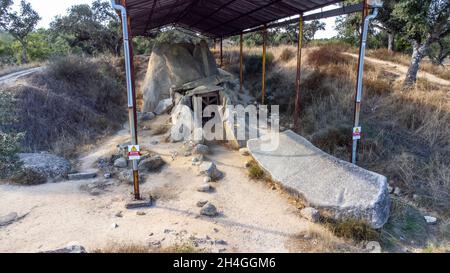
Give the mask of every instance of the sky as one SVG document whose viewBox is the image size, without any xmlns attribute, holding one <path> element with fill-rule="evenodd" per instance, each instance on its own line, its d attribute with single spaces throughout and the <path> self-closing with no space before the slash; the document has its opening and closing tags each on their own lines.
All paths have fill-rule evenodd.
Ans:
<svg viewBox="0 0 450 273">
<path fill-rule="evenodd" d="M 80 4 L 89 4 L 93 2 L 93 0 L 27 0 L 32 6 L 39 14 L 42 18 L 38 24 L 38 27 L 47 28 L 54 17 L 58 15 L 62 15 L 66 13 L 67 9 L 73 5 Z M 331 38 L 336 35 L 336 31 L 334 30 L 335 22 L 335 18 L 328 18 L 326 19 L 320 20 L 326 23 L 326 30 L 318 32 L 315 37 L 316 39 L 327 38 Z M 14 0 L 16 6 L 20 3 L 20 0 Z M 325 10 L 335 8 L 334 6 L 322 9 Z M 316 10 L 315 12 L 320 12 L 320 10 Z"/>
</svg>

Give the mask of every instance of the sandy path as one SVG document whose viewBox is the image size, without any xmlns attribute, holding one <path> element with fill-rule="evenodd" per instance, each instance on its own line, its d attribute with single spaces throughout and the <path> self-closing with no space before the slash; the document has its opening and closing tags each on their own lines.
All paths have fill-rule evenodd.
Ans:
<svg viewBox="0 0 450 273">
<path fill-rule="evenodd" d="M 373 63 L 382 66 L 385 70 L 395 74 L 399 76 L 401 78 L 398 80 L 403 80 L 408 70 L 408 67 L 401 64 L 393 63 L 394 62 L 385 61 L 369 57 L 365 57 L 365 60 L 371 63 Z M 450 81 L 440 78 L 430 73 L 421 71 L 418 73 L 418 77 L 423 78 L 424 78 L 429 81 L 434 83 L 446 86 L 450 86 Z M 344 54 L 355 58 L 359 58 L 357 54 L 347 53 L 343 53 Z"/>
<path fill-rule="evenodd" d="M 72 241 L 79 242 L 89 250 L 100 248 L 117 243 L 145 245 L 151 243 L 159 243 L 163 246 L 169 246 L 193 236 L 198 239 L 200 248 L 204 248 L 209 251 L 246 252 L 288 252 L 291 248 L 292 237 L 305 232 L 308 226 L 307 222 L 298 216 L 298 210 L 279 190 L 272 190 L 266 183 L 249 180 L 243 166 L 247 158 L 222 146 L 211 146 L 213 152 L 210 158 L 216 162 L 219 169 L 225 173 L 225 177 L 213 186 L 217 189 L 212 193 L 200 193 L 195 190 L 196 186 L 201 185 L 204 178 L 197 175 L 197 167 L 191 165 L 191 157 L 179 156 L 172 160 L 170 153 L 181 148 L 181 144 L 163 143 L 160 137 L 151 137 L 147 130 L 141 137 L 141 144 L 162 155 L 167 164 L 160 172 L 149 175 L 145 184 L 141 187 L 143 193 L 151 192 L 160 196 L 154 207 L 144 210 L 146 215 L 138 216 L 135 210 L 124 210 L 124 199 L 133 191 L 131 186 L 118 183 L 108 188 L 106 193 L 96 196 L 92 196 L 80 190 L 79 185 L 93 182 L 94 180 L 43 185 L 31 187 L 22 187 L 10 185 L 0 185 L 0 216 L 14 211 L 20 214 L 30 212 L 25 218 L 6 227 L 0 227 L 0 252 L 36 252 L 61 247 Z M 109 153 L 118 140 L 126 141 L 126 131 L 121 131 L 119 134 L 109 139 L 97 150 L 82 158 L 82 167 L 88 169 L 92 168 L 93 158 Z M 199 216 L 199 210 L 195 203 L 202 199 L 207 199 L 217 206 L 220 212 L 220 216 L 213 218 Z M 213 244 L 214 240 L 225 240 L 227 245 Z M 123 217 L 119 218 L 114 215 L 119 211 L 123 211 Z M 156 146 L 149 143 L 154 140 L 160 141 Z M 114 229 L 110 226 L 114 223 L 119 226 Z"/>
<path fill-rule="evenodd" d="M 44 68 L 40 67 L 34 67 L 36 68 L 32 68 L 19 71 L 8 74 L 0 77 L 0 83 L 4 83 L 4 84 L 13 82 L 20 78 L 34 73 L 42 70 Z"/>
</svg>

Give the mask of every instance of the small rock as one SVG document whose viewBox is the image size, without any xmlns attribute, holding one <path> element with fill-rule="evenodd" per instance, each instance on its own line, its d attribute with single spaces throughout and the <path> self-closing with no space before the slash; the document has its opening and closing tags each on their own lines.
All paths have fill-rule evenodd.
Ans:
<svg viewBox="0 0 450 273">
<path fill-rule="evenodd" d="M 66 247 L 59 249 L 42 252 L 45 253 L 63 253 L 76 254 L 87 253 L 86 249 L 83 246 L 76 242 L 71 242 L 73 243 L 69 243 Z"/>
<path fill-rule="evenodd" d="M 126 168 L 128 164 L 127 160 L 124 158 L 123 157 L 116 159 L 114 162 L 114 166 L 118 168 Z"/>
<path fill-rule="evenodd" d="M 142 211 L 138 211 L 135 213 L 139 216 L 143 216 L 147 214 L 146 213 Z"/>
<path fill-rule="evenodd" d="M 13 212 L 1 217 L 0 218 L 0 226 L 5 226 L 10 224 L 14 222 L 18 218 L 18 214 L 15 212 Z"/>
<path fill-rule="evenodd" d="M 380 243 L 375 241 L 371 241 L 366 244 L 366 250 L 367 250 L 371 253 L 381 253 L 382 251 Z"/>
<path fill-rule="evenodd" d="M 201 200 L 197 202 L 196 205 L 197 207 L 201 207 L 205 206 L 208 202 L 207 200 Z"/>
<path fill-rule="evenodd" d="M 388 187 L 388 193 L 391 194 L 394 192 L 394 187 L 388 185 L 387 189 Z"/>
<path fill-rule="evenodd" d="M 219 229 L 215 228 L 213 228 L 213 231 L 216 233 L 220 232 L 219 231 Z"/>
<path fill-rule="evenodd" d="M 199 167 L 199 171 L 200 175 L 203 175 L 209 177 L 214 180 L 217 180 L 221 178 L 222 177 L 222 173 L 217 169 L 216 165 L 212 162 L 203 162 Z"/>
<path fill-rule="evenodd" d="M 210 192 L 212 188 L 209 184 L 204 184 L 202 185 L 198 187 L 197 186 L 197 191 L 202 192 Z"/>
<path fill-rule="evenodd" d="M 118 226 L 118 224 L 114 223 L 111 225 L 111 229 L 116 229 Z"/>
<path fill-rule="evenodd" d="M 427 224 L 433 225 L 437 223 L 437 219 L 436 217 L 428 216 L 424 216 L 425 220 L 426 220 Z"/>
<path fill-rule="evenodd" d="M 152 248 L 160 248 L 161 246 L 161 241 L 157 240 L 153 241 L 151 241 L 149 242 L 149 246 Z"/>
<path fill-rule="evenodd" d="M 143 126 L 142 130 L 144 131 L 148 131 L 152 129 L 151 128 L 150 126 Z"/>
<path fill-rule="evenodd" d="M 123 216 L 122 211 L 120 211 L 116 213 L 115 216 L 116 217 L 122 218 Z"/>
<path fill-rule="evenodd" d="M 112 178 L 112 174 L 110 173 L 105 173 L 104 176 L 105 179 L 111 179 Z"/>
<path fill-rule="evenodd" d="M 319 211 L 317 209 L 309 207 L 305 208 L 300 211 L 301 216 L 305 218 L 311 222 L 316 223 L 319 221 L 320 217 Z"/>
<path fill-rule="evenodd" d="M 249 160 L 245 162 L 245 168 L 249 168 L 251 166 L 252 162 L 253 161 Z"/>
<path fill-rule="evenodd" d="M 202 207 L 199 214 L 211 217 L 217 216 L 218 215 L 217 208 L 213 205 L 214 204 L 208 203 Z"/>
<path fill-rule="evenodd" d="M 223 240 L 215 240 L 215 244 L 218 245 L 227 245 L 227 242 Z"/>
<path fill-rule="evenodd" d="M 212 181 L 211 177 L 205 177 L 203 181 L 204 183 L 208 183 Z"/>
<path fill-rule="evenodd" d="M 241 148 L 240 150 L 239 148 L 239 153 L 243 156 L 249 156 L 250 154 L 248 148 Z"/>
<path fill-rule="evenodd" d="M 399 196 L 403 193 L 402 192 L 400 188 L 398 187 L 396 187 L 394 191 L 394 195 Z"/>
<path fill-rule="evenodd" d="M 151 145 L 155 145 L 159 144 L 159 142 L 155 140 L 150 142 Z"/>
<path fill-rule="evenodd" d="M 205 155 L 209 154 L 209 147 L 206 145 L 201 144 L 197 144 L 194 148 L 194 153 L 196 154 Z"/>
<path fill-rule="evenodd" d="M 420 195 L 414 194 L 413 193 L 412 199 L 413 197 L 413 201 L 418 202 L 422 199 L 421 198 Z"/>
</svg>

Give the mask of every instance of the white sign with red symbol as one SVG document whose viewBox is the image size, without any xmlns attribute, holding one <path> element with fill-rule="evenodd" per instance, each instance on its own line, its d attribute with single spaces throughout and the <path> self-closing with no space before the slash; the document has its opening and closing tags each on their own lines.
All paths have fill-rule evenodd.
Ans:
<svg viewBox="0 0 450 273">
<path fill-rule="evenodd" d="M 362 129 L 361 127 L 354 127 L 353 130 L 353 140 L 359 140 L 361 139 L 361 135 Z"/>
<path fill-rule="evenodd" d="M 128 156 L 129 160 L 140 160 L 141 157 L 140 152 L 140 146 L 138 145 L 129 145 L 128 148 Z"/>
</svg>

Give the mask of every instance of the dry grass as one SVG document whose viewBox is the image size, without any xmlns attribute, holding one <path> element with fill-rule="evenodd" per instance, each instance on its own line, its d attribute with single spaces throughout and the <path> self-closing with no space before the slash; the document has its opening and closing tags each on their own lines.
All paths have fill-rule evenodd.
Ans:
<svg viewBox="0 0 450 273">
<path fill-rule="evenodd" d="M 391 185 L 400 186 L 408 198 L 415 194 L 420 196 L 420 206 L 435 210 L 444 215 L 450 216 L 450 115 L 450 92 L 447 88 L 421 80 L 410 90 L 406 91 L 401 88 L 402 79 L 378 66 L 366 65 L 365 69 L 363 99 L 361 117 L 364 134 L 359 147 L 359 165 L 387 176 Z M 357 60 L 350 58 L 341 53 L 349 49 L 339 45 L 304 49 L 301 98 L 301 129 L 299 133 L 327 152 L 344 160 L 348 160 L 351 150 L 351 131 L 353 120 L 353 115 Z M 280 105 L 282 127 L 290 127 L 294 106 L 296 62 L 295 58 L 288 62 L 279 59 L 286 47 L 269 48 L 275 58 L 273 66 L 268 70 L 267 93 L 276 97 L 272 103 Z M 253 94 L 260 95 L 260 77 L 245 76 L 245 85 Z M 259 49 L 249 49 L 253 52 Z"/>
<path fill-rule="evenodd" d="M 264 179 L 266 175 L 265 174 L 264 170 L 260 167 L 256 161 L 252 160 L 249 165 L 248 168 L 248 175 L 251 179 L 260 180 Z"/>
<path fill-rule="evenodd" d="M 370 50 L 367 52 L 367 56 L 387 61 L 401 64 L 405 66 L 409 66 L 410 64 L 411 56 L 404 54 L 396 52 L 389 52 L 387 49 L 381 48 L 382 49 Z M 430 73 L 434 75 L 443 79 L 450 80 L 450 70 L 443 66 L 439 66 L 432 64 L 428 59 L 424 59 L 419 67 L 421 71 Z"/>
<path fill-rule="evenodd" d="M 172 246 L 160 248 L 154 248 L 143 245 L 134 244 L 112 245 L 99 249 L 93 250 L 93 253 L 116 253 L 127 254 L 150 253 L 201 253 L 201 251 L 194 248 L 191 244 L 187 243 L 181 244 L 176 244 Z"/>
<path fill-rule="evenodd" d="M 17 101 L 16 105 L 19 115 L 19 121 L 14 126 L 17 131 L 26 132 L 25 138 L 22 149 L 28 151 L 50 150 L 58 154 L 68 157 L 75 155 L 79 149 L 80 145 L 91 143 L 107 133 L 120 128 L 126 116 L 125 106 L 126 96 L 119 71 L 106 58 L 92 59 L 84 59 L 80 57 L 68 57 L 51 62 L 45 71 L 33 75 L 27 79 L 25 83 L 8 88 L 15 94 Z"/>
</svg>

